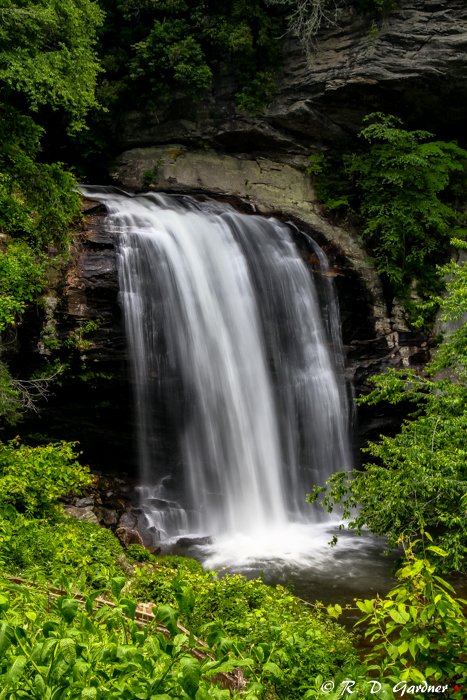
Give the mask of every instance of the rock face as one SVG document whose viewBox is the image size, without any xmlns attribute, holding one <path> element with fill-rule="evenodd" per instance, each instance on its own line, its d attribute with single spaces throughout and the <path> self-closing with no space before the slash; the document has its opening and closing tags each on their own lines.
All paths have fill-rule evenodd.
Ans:
<svg viewBox="0 0 467 700">
<path fill-rule="evenodd" d="M 117 182 L 128 188 L 204 193 L 241 202 L 259 212 L 288 219 L 312 234 L 329 256 L 339 295 L 348 371 L 357 392 L 364 391 L 367 378 L 389 366 L 424 364 L 428 355 L 427 340 L 409 332 L 395 301 L 386 297 L 355 234 L 332 226 L 321 214 L 313 190 L 303 174 L 307 156 L 315 150 L 332 149 L 354 137 L 361 127 L 363 116 L 376 110 L 400 115 L 408 127 L 433 131 L 439 138 L 465 140 L 465 117 L 467 109 L 467 3 L 463 0 L 397 0 L 383 16 L 360 15 L 347 0 L 336 0 L 335 22 L 321 28 L 309 58 L 297 40 L 287 40 L 276 92 L 263 114 L 253 118 L 234 107 L 235 86 L 222 77 L 209 95 L 197 104 L 180 98 L 164 111 L 143 114 L 132 111 L 122 114 L 116 133 L 123 152 L 112 172 Z M 377 435 L 391 415 L 373 408 L 359 411 L 361 438 Z"/>
<path fill-rule="evenodd" d="M 83 199 L 82 207 L 86 222 L 79 235 L 75 237 L 71 257 L 61 295 L 61 332 L 69 334 L 82 324 L 84 330 L 77 340 L 77 349 L 91 368 L 97 362 L 100 372 L 104 371 L 107 361 L 114 369 L 117 358 L 123 360 L 125 356 L 125 341 L 118 298 L 118 277 L 116 255 L 116 238 L 104 227 L 105 211 L 103 207 Z M 87 336 L 92 335 L 92 340 Z"/>
<path fill-rule="evenodd" d="M 461 136 L 467 103 L 467 4 L 462 0 L 400 0 L 386 16 L 375 21 L 359 16 L 341 4 L 334 26 L 318 34 L 315 51 L 307 65 L 297 47 L 289 47 L 278 92 L 267 113 L 267 121 L 275 128 L 292 132 L 301 143 L 310 141 L 330 143 L 360 128 L 362 116 L 372 111 L 384 111 L 401 115 L 407 123 L 444 133 Z"/>
<path fill-rule="evenodd" d="M 165 112 L 144 114 L 133 112 L 125 113 L 117 130 L 122 150 L 134 147 L 176 142 L 191 146 L 203 144 L 226 152 L 273 154 L 307 153 L 315 146 L 331 146 L 359 130 L 363 116 L 373 110 L 399 114 L 409 126 L 428 129 L 445 138 L 465 138 L 464 126 L 467 103 L 467 4 L 462 0 L 400 0 L 381 18 L 357 13 L 346 0 L 337 0 L 335 22 L 318 32 L 314 49 L 308 58 L 297 40 L 289 40 L 284 51 L 284 61 L 274 98 L 261 117 L 253 118 L 239 112 L 233 105 L 234 86 L 226 86 L 225 81 L 215 87 L 212 94 L 197 105 L 180 100 Z"/>
<path fill-rule="evenodd" d="M 50 361 L 54 368 L 57 362 L 65 370 L 59 381 L 53 384 L 53 394 L 40 407 L 39 415 L 30 414 L 22 425 L 22 434 L 42 432 L 50 440 L 77 440 L 83 453 L 83 461 L 108 473 L 132 472 L 136 469 L 131 405 L 132 401 L 127 375 L 125 338 L 118 296 L 119 290 L 116 253 L 116 238 L 103 227 L 105 212 L 93 202 L 83 201 L 85 223 L 76 233 L 66 268 L 56 272 L 50 281 L 40 336 L 30 325 L 25 325 L 24 334 L 27 339 L 18 355 L 18 363 L 30 368 L 38 365 L 43 370 L 44 360 Z M 30 340 L 35 337 L 35 346 Z"/>
<path fill-rule="evenodd" d="M 327 254 L 337 290 L 342 316 L 344 341 L 347 351 L 349 378 L 358 382 L 388 365 L 408 365 L 419 352 L 422 340 L 409 333 L 400 309 L 394 301 L 385 298 L 379 278 L 355 233 L 330 224 L 323 216 L 309 177 L 305 174 L 304 161 L 298 156 L 284 163 L 261 157 L 251 158 L 209 152 L 191 151 L 179 144 L 162 147 L 132 149 L 123 153 L 118 159 L 113 172 L 114 179 L 130 190 L 152 189 L 173 192 L 202 193 L 225 199 L 249 211 L 268 216 L 275 216 L 296 224 L 298 228 L 310 234 Z"/>
</svg>

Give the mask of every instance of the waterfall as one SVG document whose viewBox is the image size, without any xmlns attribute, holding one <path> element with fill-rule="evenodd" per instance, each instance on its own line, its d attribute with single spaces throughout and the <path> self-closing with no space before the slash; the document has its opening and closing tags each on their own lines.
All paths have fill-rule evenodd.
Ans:
<svg viewBox="0 0 467 700">
<path fill-rule="evenodd" d="M 130 195 L 111 188 L 83 188 L 85 195 L 102 201 L 108 210 L 107 224 L 118 236 L 120 285 L 135 396 L 138 448 L 145 513 L 162 538 L 189 533 L 225 535 L 279 531 L 290 523 L 305 523 L 318 517 L 304 497 L 315 483 L 323 483 L 333 471 L 349 467 L 348 412 L 343 376 L 337 301 L 326 273 L 326 256 L 311 242 L 325 278 L 320 296 L 310 270 L 297 250 L 290 227 L 275 219 L 241 214 L 228 205 L 181 196 L 156 194 Z M 161 456 L 161 412 L 176 439 L 176 464 L 168 465 Z M 319 295 L 326 303 L 321 313 Z"/>
</svg>

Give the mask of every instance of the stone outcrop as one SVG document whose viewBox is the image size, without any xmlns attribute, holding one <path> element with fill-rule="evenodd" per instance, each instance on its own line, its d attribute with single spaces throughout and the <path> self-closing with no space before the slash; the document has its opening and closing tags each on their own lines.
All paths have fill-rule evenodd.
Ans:
<svg viewBox="0 0 467 700">
<path fill-rule="evenodd" d="M 410 126 L 431 130 L 446 138 L 465 138 L 464 122 L 467 103 L 467 4 L 462 0 L 398 0 L 382 17 L 359 14 L 347 0 L 336 0 L 337 9 L 335 21 L 318 33 L 313 51 L 307 56 L 297 40 L 290 39 L 285 46 L 283 63 L 274 97 L 262 116 L 254 118 L 235 109 L 233 97 L 236 86 L 227 86 L 224 80 L 214 87 L 213 93 L 197 105 L 181 99 L 164 111 L 147 113 L 128 112 L 122 115 L 116 134 L 122 149 L 175 142 L 198 147 L 202 144 L 227 152 L 273 154 L 307 153 L 316 146 L 331 146 L 360 130 L 363 115 L 373 111 L 396 113 Z"/>
<path fill-rule="evenodd" d="M 118 277 L 116 257 L 116 238 L 104 225 L 105 211 L 103 207 L 83 198 L 82 205 L 85 222 L 78 234 L 74 239 L 71 256 L 60 297 L 59 317 L 61 321 L 59 332 L 69 335 L 74 333 L 81 325 L 84 329 L 82 336 L 76 339 L 77 350 L 82 353 L 90 369 L 97 362 L 100 371 L 104 371 L 107 361 L 112 368 L 118 359 L 123 360 L 125 353 L 125 341 L 118 298 Z M 87 322 L 92 332 L 85 331 Z"/>
<path fill-rule="evenodd" d="M 369 258 L 360 244 L 356 233 L 331 224 L 323 215 L 309 176 L 305 173 L 305 160 L 298 155 L 283 162 L 260 157 L 236 156 L 203 151 L 192 151 L 183 146 L 174 144 L 163 147 L 139 148 L 124 152 L 118 159 L 112 173 L 115 180 L 124 187 L 136 191 L 147 188 L 166 192 L 206 194 L 232 202 L 250 212 L 279 217 L 294 224 L 311 235 L 325 251 L 330 261 L 332 274 L 337 288 L 343 321 L 343 332 L 347 353 L 349 377 L 359 383 L 388 365 L 409 365 L 414 357 L 419 361 L 421 339 L 408 332 L 401 310 L 395 301 L 385 299 L 381 284 Z"/>
<path fill-rule="evenodd" d="M 360 129 L 362 116 L 373 111 L 396 113 L 410 124 L 438 132 L 462 135 L 467 99 L 467 4 L 462 0 L 398 0 L 386 16 L 374 20 L 357 15 L 342 2 L 334 25 L 322 31 L 317 37 L 316 48 L 307 63 L 298 47 L 289 45 L 277 95 L 267 111 L 266 121 L 276 129 L 293 133 L 301 143 L 324 141 L 330 143 Z"/>
</svg>

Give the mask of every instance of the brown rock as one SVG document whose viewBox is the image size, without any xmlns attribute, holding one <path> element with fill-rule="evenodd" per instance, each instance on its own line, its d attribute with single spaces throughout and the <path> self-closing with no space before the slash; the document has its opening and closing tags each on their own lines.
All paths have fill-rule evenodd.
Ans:
<svg viewBox="0 0 467 700">
<path fill-rule="evenodd" d="M 140 534 L 136 529 L 132 529 L 124 527 L 120 527 L 116 529 L 116 534 L 123 546 L 127 547 L 131 544 L 138 544 L 144 546 L 143 540 Z"/>
</svg>

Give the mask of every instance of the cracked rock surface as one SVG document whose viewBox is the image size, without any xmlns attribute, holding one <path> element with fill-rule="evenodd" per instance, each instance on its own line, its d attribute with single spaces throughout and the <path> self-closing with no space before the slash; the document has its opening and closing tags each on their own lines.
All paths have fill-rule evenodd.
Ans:
<svg viewBox="0 0 467 700">
<path fill-rule="evenodd" d="M 223 79 L 201 103 L 193 104 L 179 99 L 166 111 L 147 113 L 129 111 L 123 115 L 118 129 L 122 150 L 134 147 L 176 142 L 191 146 L 203 144 L 223 151 L 266 154 L 307 153 L 312 146 L 329 146 L 356 133 L 361 127 L 362 116 L 373 111 L 396 113 L 411 127 L 429 129 L 444 138 L 463 137 L 467 98 L 467 3 L 463 0 L 398 0 L 389 13 L 381 17 L 360 14 L 348 6 L 347 0 L 337 0 L 336 21 L 318 33 L 313 51 L 308 58 L 297 40 L 290 39 L 285 47 L 283 64 L 274 98 L 262 116 L 255 119 L 235 109 L 233 96 L 237 87 Z"/>
</svg>

